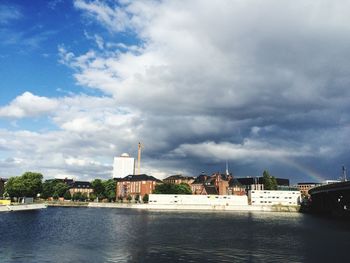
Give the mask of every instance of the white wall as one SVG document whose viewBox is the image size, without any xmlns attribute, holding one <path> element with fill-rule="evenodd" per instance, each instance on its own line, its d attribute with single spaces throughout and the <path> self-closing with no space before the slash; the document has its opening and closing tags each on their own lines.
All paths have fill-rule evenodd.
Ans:
<svg viewBox="0 0 350 263">
<path fill-rule="evenodd" d="M 134 173 L 135 159 L 132 157 L 124 157 L 120 156 L 122 157 L 114 157 L 113 170 L 113 178 L 119 178 L 124 177 L 128 175 L 133 175 Z"/>
<path fill-rule="evenodd" d="M 227 195 L 175 195 L 153 194 L 149 194 L 149 204 L 174 204 L 197 205 L 225 205 L 229 206 L 234 205 L 248 205 L 248 201 L 247 196 Z"/>
<path fill-rule="evenodd" d="M 300 205 L 301 195 L 299 191 L 286 191 L 264 190 L 249 190 L 248 193 L 249 200 L 251 201 L 251 205 L 274 205 L 278 204 L 285 205 Z"/>
</svg>

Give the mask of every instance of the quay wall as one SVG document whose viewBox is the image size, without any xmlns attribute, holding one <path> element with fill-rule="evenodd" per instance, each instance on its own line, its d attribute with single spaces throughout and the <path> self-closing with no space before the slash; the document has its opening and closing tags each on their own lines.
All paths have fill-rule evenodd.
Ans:
<svg viewBox="0 0 350 263">
<path fill-rule="evenodd" d="M 33 210 L 44 209 L 48 207 L 44 204 L 32 204 L 24 205 L 20 204 L 22 205 L 12 205 L 0 206 L 0 212 L 20 211 Z"/>
<path fill-rule="evenodd" d="M 283 205 L 275 206 L 262 206 L 254 205 L 256 206 L 248 205 L 214 205 L 176 204 L 143 204 L 121 203 L 100 203 L 92 202 L 88 204 L 88 207 L 95 208 L 108 208 L 131 209 L 154 210 L 166 210 L 171 211 L 171 210 L 194 211 L 249 211 L 272 212 L 299 212 L 299 206 L 281 206 Z"/>
<path fill-rule="evenodd" d="M 194 205 L 217 206 L 244 206 L 248 205 L 248 200 L 246 195 L 242 196 L 236 195 L 178 195 L 156 194 L 149 194 L 149 204 L 155 204 L 178 205 Z"/>
</svg>

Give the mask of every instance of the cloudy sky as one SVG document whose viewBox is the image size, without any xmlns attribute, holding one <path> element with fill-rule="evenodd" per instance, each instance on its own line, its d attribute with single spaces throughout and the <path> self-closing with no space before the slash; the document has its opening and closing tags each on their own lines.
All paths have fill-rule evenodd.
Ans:
<svg viewBox="0 0 350 263">
<path fill-rule="evenodd" d="M 237 176 L 258 176 L 265 168 L 278 177 L 290 178 L 291 183 L 339 178 L 342 164 L 350 167 L 350 15 L 350 2 L 329 0 L 314 1 L 248 0 L 141 1 L 137 0 L 103 1 L 76 0 L 30 1 L 2 0 L 0 7 L 0 177 L 19 175 L 25 171 L 40 171 L 47 178 L 66 176 L 84 180 L 111 177 L 113 157 L 126 152 L 136 157 L 138 141 L 144 143 L 142 171 L 160 178 L 172 174 L 198 175 L 202 172 L 224 171 L 227 159 L 231 173 Z"/>
</svg>

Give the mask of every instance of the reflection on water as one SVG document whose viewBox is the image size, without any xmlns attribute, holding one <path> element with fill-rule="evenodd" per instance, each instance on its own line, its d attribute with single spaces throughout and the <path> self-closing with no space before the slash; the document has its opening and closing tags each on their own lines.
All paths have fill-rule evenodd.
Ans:
<svg viewBox="0 0 350 263">
<path fill-rule="evenodd" d="M 344 261 L 350 242 L 350 229 L 347 222 L 337 222 L 296 213 L 284 213 L 216 212 L 157 212 L 115 209 L 81 208 L 49 208 L 41 211 L 32 211 L 0 214 L 0 262 L 138 262 L 311 262 Z"/>
</svg>

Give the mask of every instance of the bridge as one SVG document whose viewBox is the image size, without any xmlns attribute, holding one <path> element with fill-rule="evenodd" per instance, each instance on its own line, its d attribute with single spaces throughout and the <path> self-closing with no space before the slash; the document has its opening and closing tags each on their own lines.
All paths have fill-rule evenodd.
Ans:
<svg viewBox="0 0 350 263">
<path fill-rule="evenodd" d="M 325 213 L 337 216 L 350 215 L 350 181 L 342 182 L 329 184 L 316 187 L 309 190 L 309 193 L 311 197 L 311 211 L 318 213 Z"/>
</svg>

